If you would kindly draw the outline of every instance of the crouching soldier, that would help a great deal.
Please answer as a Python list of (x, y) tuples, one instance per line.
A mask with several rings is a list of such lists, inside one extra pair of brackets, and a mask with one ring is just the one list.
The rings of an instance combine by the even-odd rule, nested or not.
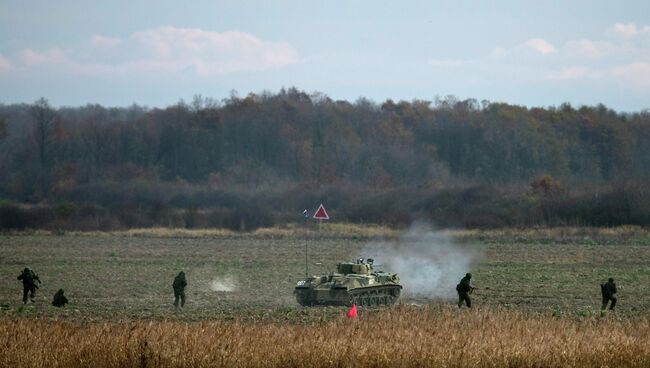
[(610, 308), (608, 309), (613, 310), (616, 304), (617, 300), (616, 296), (617, 290), (616, 285), (613, 278), (609, 278), (607, 283), (601, 285), (602, 303), (601, 310), (605, 310), (609, 301), (611, 301)]
[(28, 292), (31, 302), (34, 303), (35, 301), (35, 292), (38, 287), (36, 284), (36, 280), (40, 285), (41, 281), (40, 279), (30, 268), (26, 267), (18, 277), (17, 280), (22, 280), (23, 284), (23, 303), (26, 304), (27, 302)]
[(177, 309), (179, 305), (179, 298), (180, 300), (180, 306), (183, 307), (185, 303), (185, 288), (187, 285), (186, 277), (182, 270), (175, 278), (172, 285), (173, 287), (175, 300), (174, 305)]
[(64, 307), (66, 303), (68, 303), (67, 299), (64, 295), (64, 291), (63, 289), (59, 289), (56, 293), (53, 298), (52, 305), (56, 307)]
[(464, 302), (468, 308), (471, 308), (471, 300), (469, 295), (475, 288), (471, 286), (470, 281), (472, 276), (471, 273), (467, 273), (461, 280), (460, 283), (456, 287), (457, 292), (459, 297), (458, 306), (459, 308), (462, 307), (463, 303)]

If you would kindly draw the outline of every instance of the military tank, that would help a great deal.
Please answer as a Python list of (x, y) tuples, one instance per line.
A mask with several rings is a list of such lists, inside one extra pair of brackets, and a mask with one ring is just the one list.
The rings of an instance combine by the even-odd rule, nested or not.
[(337, 263), (337, 272), (308, 277), (298, 282), (294, 290), (297, 302), (303, 306), (349, 306), (353, 304), (366, 307), (373, 306), (392, 305), (398, 300), (402, 287), (399, 283), (399, 276), (395, 273), (388, 273), (374, 270), (373, 259), (368, 258), (366, 262), (361, 258), (354, 262)]

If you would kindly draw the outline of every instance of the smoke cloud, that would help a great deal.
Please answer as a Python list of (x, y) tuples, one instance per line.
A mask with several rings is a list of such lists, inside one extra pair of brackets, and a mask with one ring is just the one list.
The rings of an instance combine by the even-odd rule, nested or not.
[(435, 231), (430, 224), (420, 222), (412, 225), (408, 231), (395, 241), (382, 241), (369, 243), (363, 250), (362, 256), (373, 258), (381, 265), (380, 269), (387, 272), (396, 272), (400, 278), (404, 296), (416, 298), (420, 297), (450, 299), (456, 297), (455, 286), (466, 273), (471, 271), (472, 266), (480, 259), (481, 255), (476, 249), (454, 243), (451, 237), (441, 232)]
[(235, 278), (229, 276), (227, 277), (217, 278), (213, 279), (210, 283), (210, 290), (217, 292), (234, 292), (237, 288), (237, 282)]

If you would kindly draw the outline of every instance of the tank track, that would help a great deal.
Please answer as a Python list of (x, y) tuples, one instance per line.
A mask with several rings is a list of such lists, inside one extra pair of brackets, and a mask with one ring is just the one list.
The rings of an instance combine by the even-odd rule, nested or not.
[(384, 285), (382, 286), (373, 286), (361, 288), (357, 288), (349, 291), (345, 289), (340, 290), (341, 293), (348, 294), (347, 301), (345, 296), (333, 299), (327, 299), (319, 301), (313, 299), (311, 295), (313, 291), (307, 288), (296, 288), (294, 292), (297, 302), (303, 306), (314, 306), (318, 305), (325, 306), (350, 306), (354, 304), (365, 307), (382, 306), (393, 305), (399, 298), (402, 286), (398, 285)]
[(358, 306), (368, 307), (393, 305), (399, 298), (401, 290), (401, 286), (397, 285), (385, 285), (383, 286), (374, 286), (362, 288), (357, 288), (349, 291), (350, 297), (350, 305), (355, 304)]

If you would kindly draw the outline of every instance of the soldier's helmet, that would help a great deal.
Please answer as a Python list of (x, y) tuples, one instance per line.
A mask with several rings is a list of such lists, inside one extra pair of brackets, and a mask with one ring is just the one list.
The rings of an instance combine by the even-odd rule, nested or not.
[(610, 277), (608, 280), (610, 282), (614, 282), (614, 279)]
[(23, 271), (25, 273), (27, 273), (31, 271), (29, 267), (25, 267)]
[(466, 278), (471, 279), (472, 276), (471, 273), (467, 273), (465, 276)]

